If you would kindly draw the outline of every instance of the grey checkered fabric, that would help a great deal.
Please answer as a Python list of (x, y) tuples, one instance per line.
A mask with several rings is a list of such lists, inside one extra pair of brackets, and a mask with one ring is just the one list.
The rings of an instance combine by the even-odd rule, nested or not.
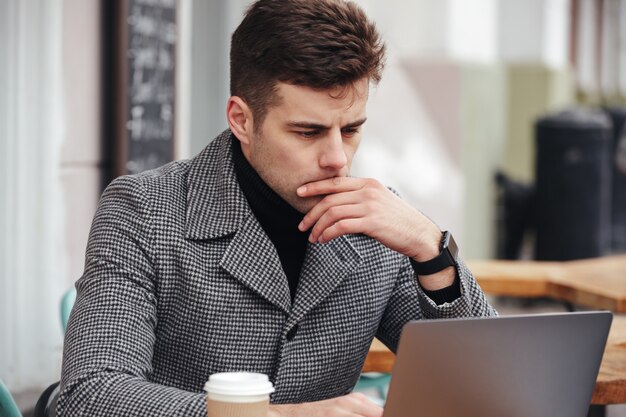
[(57, 411), (59, 416), (205, 416), (203, 385), (213, 372), (246, 371), (267, 373), (277, 389), (272, 398), (273, 403), (295, 403), (320, 400), (345, 394), (353, 390), (373, 338), (377, 337), (395, 351), (403, 324), (412, 319), (495, 315), (469, 271), (460, 264), (462, 296), (452, 303), (437, 306), (421, 291), (408, 259), (363, 235), (342, 236), (326, 244), (309, 244), (294, 304), (276, 250), (251, 212), (236, 180), (230, 149), (230, 134), (227, 130), (190, 161), (176, 162), (142, 174), (117, 178), (104, 192), (90, 232), (84, 276), (76, 283), (78, 294), (66, 334), (61, 389)]

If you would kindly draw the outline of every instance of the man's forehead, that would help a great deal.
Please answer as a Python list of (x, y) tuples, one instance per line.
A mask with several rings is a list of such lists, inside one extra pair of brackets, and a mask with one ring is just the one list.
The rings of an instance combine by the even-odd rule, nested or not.
[(291, 93), (314, 94), (338, 100), (349, 99), (352, 101), (362, 99), (368, 100), (370, 82), (368, 78), (363, 78), (351, 83), (344, 85), (335, 86), (328, 88), (317, 88), (305, 85), (302, 85), (278, 81), (276, 84), (275, 90), (280, 96)]
[(296, 85), (285, 83), (280, 83), (277, 87), (277, 93), (278, 99), (277, 106), (285, 116), (300, 113), (322, 116), (320, 113), (333, 112), (337, 112), (349, 114), (354, 118), (364, 117), (368, 95), (369, 85), (367, 81), (363, 83), (356, 84), (329, 89), (314, 89), (310, 87)]

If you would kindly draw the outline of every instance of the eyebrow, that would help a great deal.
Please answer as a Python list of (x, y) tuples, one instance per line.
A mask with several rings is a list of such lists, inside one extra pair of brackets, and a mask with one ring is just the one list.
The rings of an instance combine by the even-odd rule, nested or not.
[[(319, 130), (329, 130), (331, 126), (328, 126), (316, 123), (304, 122), (291, 121), (286, 124), (290, 127), (301, 128)], [(342, 129), (349, 128), (353, 128), (358, 127), (362, 125), (366, 122), (367, 118), (363, 118), (358, 120), (357, 120), (346, 125), (341, 127)]]

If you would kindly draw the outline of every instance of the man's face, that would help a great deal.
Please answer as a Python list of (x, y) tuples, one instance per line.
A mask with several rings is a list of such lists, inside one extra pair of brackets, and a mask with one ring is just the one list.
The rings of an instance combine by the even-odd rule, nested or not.
[(268, 185), (295, 209), (303, 213), (308, 212), (322, 197), (301, 198), (297, 196), (296, 190), (306, 183), (334, 177), (347, 176), (350, 170), (352, 159), (358, 147), (361, 136), (361, 126), (365, 122), (369, 83), (366, 78), (355, 83), (354, 88), (342, 88), (321, 91), (302, 86), (296, 86), (278, 82), (277, 91), (281, 99), (278, 105), (270, 107), (262, 124), (251, 137), (249, 145), (243, 144), (242, 149), (249, 162)]

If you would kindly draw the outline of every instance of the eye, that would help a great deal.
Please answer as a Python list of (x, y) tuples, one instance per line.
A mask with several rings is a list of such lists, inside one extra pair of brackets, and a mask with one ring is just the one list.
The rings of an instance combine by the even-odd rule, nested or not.
[(320, 134), (321, 133), (317, 130), (308, 130), (306, 131), (297, 131), (296, 133), (302, 137), (308, 139), (314, 138)]
[(342, 134), (346, 137), (352, 137), (358, 133), (359, 132), (359, 128), (355, 128), (348, 128), (342, 129)]

